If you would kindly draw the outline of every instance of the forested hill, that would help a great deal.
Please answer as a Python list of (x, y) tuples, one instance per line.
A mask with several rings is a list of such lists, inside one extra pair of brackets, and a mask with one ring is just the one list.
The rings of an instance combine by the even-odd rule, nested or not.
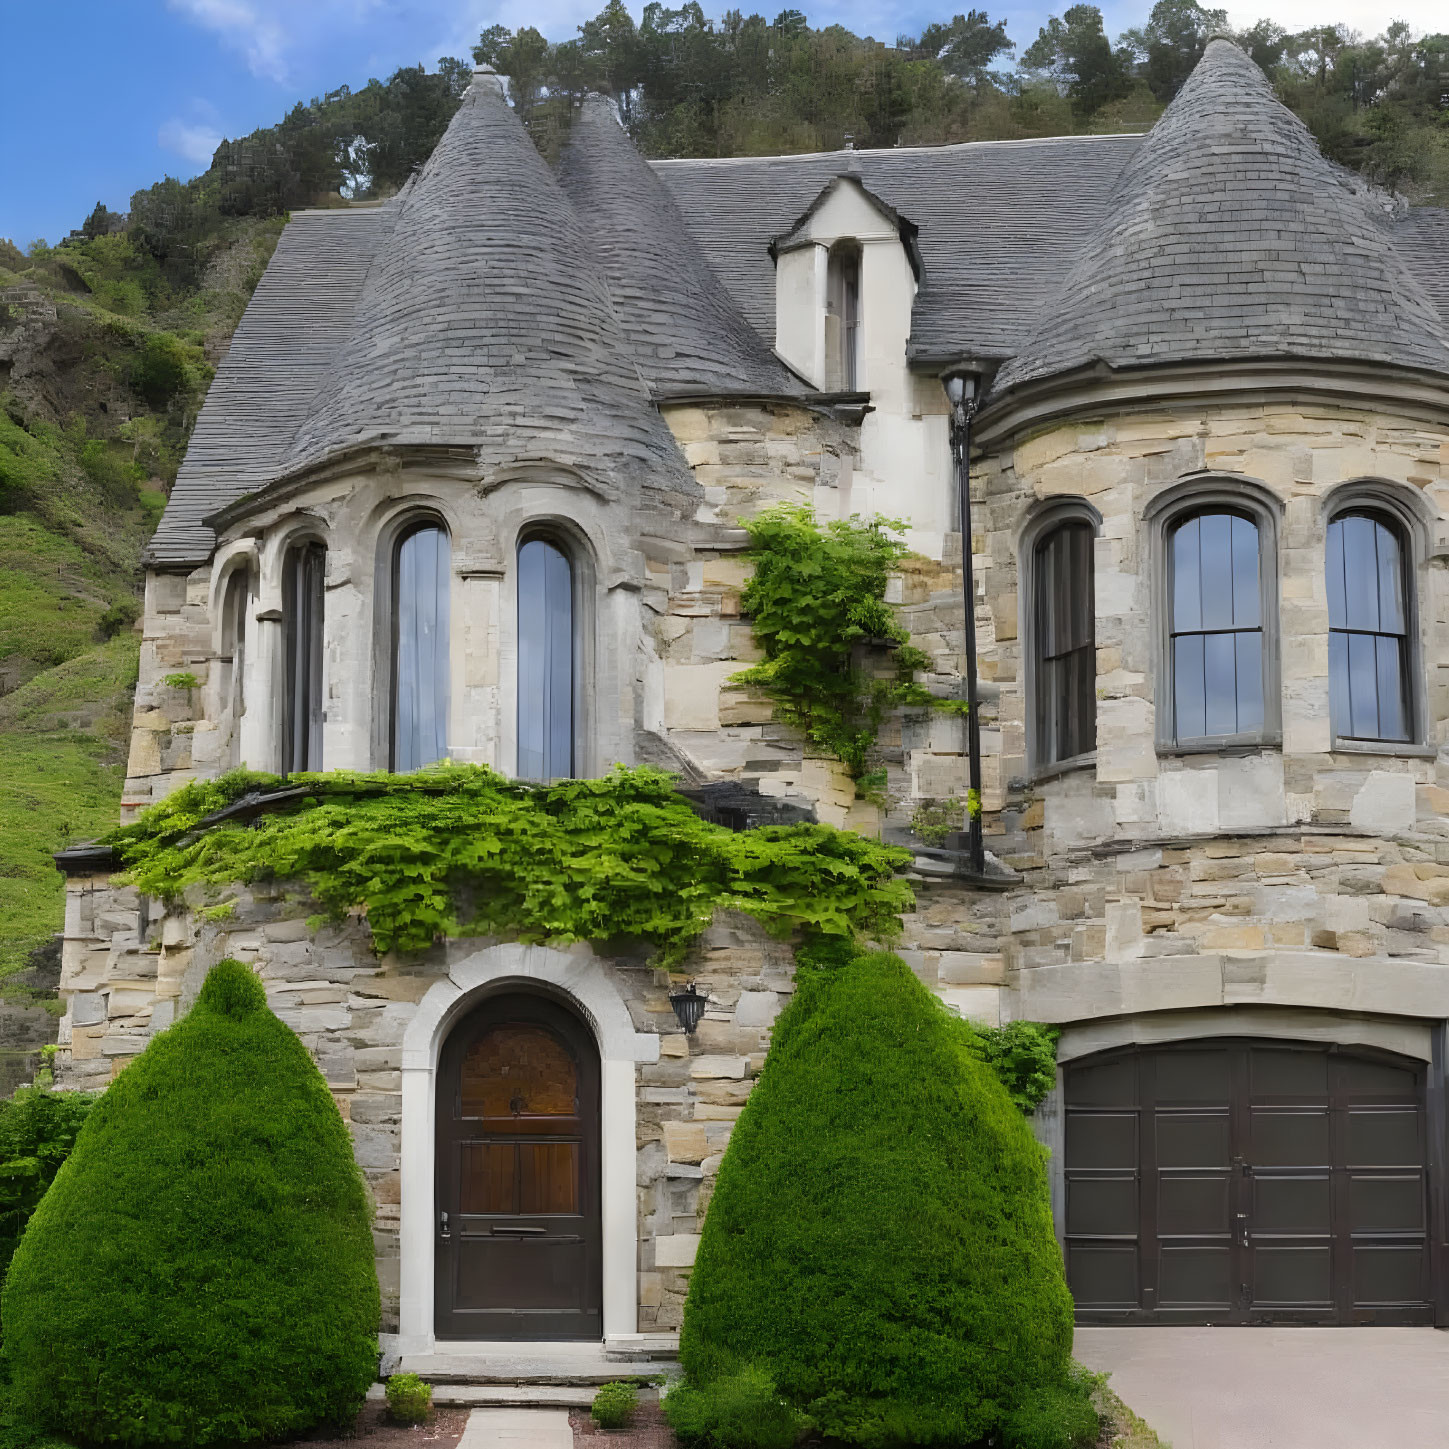
[[(279, 124), (220, 145), (207, 172), (185, 183), (169, 178), (135, 195), (124, 215), (99, 206), (66, 240), (21, 251), (0, 239), (0, 995), (24, 993), (18, 973), (59, 924), (60, 887), (47, 853), (67, 840), (103, 831), (116, 817), (137, 648), (140, 549), (165, 500), (207, 385), (291, 209), (390, 196), (427, 157), (457, 107), (473, 63), (445, 58), (432, 73), (418, 67), (297, 105)], [(572, 39), (552, 42), (533, 28), (485, 31), (474, 53), (509, 77), (514, 102), (544, 154), (558, 154), (577, 98), (589, 89), (611, 93), (640, 148), (651, 157), (757, 154), (998, 139), (1089, 131), (1146, 130), (1176, 91), (1226, 16), (1189, 0), (1159, 0), (1141, 28), (1108, 38), (1096, 6), (1073, 5), (1024, 45), (981, 10), (942, 19), (913, 36), (862, 38), (839, 26), (816, 28), (796, 9), (767, 18), (648, 4), (638, 24), (613, 0)], [(1293, 35), (1266, 19), (1238, 37), (1333, 158), (1419, 201), (1449, 204), (1449, 35), (1415, 39), (1401, 26), (1368, 41), (1329, 25)]]

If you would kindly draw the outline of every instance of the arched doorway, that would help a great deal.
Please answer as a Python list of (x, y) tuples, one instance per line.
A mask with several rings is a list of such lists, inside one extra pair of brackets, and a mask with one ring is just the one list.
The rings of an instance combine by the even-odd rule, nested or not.
[(566, 1007), (542, 995), (511, 993), (492, 996), (460, 1021), (443, 1046), (437, 1078), (436, 1146), (437, 1188), (435, 1331), (439, 1338), (541, 1340), (602, 1338), (600, 1071), (598, 1050), (588, 1027)]
[(1130, 1047), (1070, 1062), (1065, 1071), (1065, 1241), (1068, 1275), (1082, 1322), (1422, 1324), (1432, 1322), (1425, 1063), (1368, 1048), (1248, 1039), (1204, 1039), (1157, 1047)]

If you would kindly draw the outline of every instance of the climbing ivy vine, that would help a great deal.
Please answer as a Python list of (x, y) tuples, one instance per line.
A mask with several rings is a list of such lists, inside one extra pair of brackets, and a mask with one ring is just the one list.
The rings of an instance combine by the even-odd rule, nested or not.
[[(897, 535), (905, 525), (878, 516), (818, 523), (808, 505), (781, 505), (744, 520), (754, 571), (741, 596), (764, 660), (732, 676), (731, 682), (758, 690), (773, 701), (778, 719), (801, 730), (813, 745), (841, 760), (857, 782), (865, 775), (886, 712), (902, 706), (966, 713), (965, 701), (940, 698), (915, 681), (915, 673), (930, 666), (929, 656), (909, 643), (909, 634), (884, 596), (891, 573), (909, 551)], [(893, 672), (885, 679), (868, 673), (856, 660), (857, 646), (877, 641), (893, 649)]]
[[(449, 934), (496, 934), (526, 941), (641, 939), (656, 948), (663, 965), (678, 961), (720, 908), (745, 911), (777, 936), (891, 939), (901, 932), (899, 916), (913, 905), (911, 888), (899, 875), (910, 855), (849, 832), (818, 825), (769, 827), (737, 833), (702, 819), (659, 770), (618, 768), (604, 778), (535, 785), (509, 780), (484, 767), (448, 764), (410, 775), (334, 773), (277, 777), (242, 771), (179, 790), (110, 837), (132, 882), (146, 893), (171, 900), (190, 888), (274, 879), (305, 881), (329, 918), (364, 911), (378, 950), (418, 950)], [(249, 792), (298, 786), (298, 797), (253, 818), (202, 822)]]

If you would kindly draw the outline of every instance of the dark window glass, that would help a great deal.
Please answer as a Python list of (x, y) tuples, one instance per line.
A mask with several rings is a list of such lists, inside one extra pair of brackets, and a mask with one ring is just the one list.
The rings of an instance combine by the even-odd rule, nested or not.
[(285, 677), (283, 768), (286, 772), (322, 769), (322, 673), (326, 550), (321, 544), (309, 543), (290, 549), (284, 570), (283, 603), (285, 626)]
[(859, 328), (860, 250), (855, 243), (841, 243), (830, 252), (827, 273), (827, 351), (829, 370), (826, 387), (849, 392), (857, 390), (859, 383), (858, 352)]
[(1174, 526), (1169, 539), (1171, 582), (1171, 660), (1175, 733), (1178, 741), (1260, 731), (1264, 723), (1263, 644), (1258, 526), (1248, 518), (1231, 512), (1212, 512), (1193, 515)]
[(226, 762), (230, 768), (240, 763), (240, 722), (245, 710), (246, 626), (251, 597), (251, 579), (248, 569), (236, 569), (227, 582), (222, 613), (221, 691), (222, 726), (226, 739)]
[(1330, 625), (1329, 646), (1331, 716), (1334, 733), (1339, 737), (1383, 741), (1410, 740), (1409, 638), (1403, 542), (1399, 532), (1376, 515), (1350, 512), (1332, 520), (1327, 529), (1327, 587)]
[(1036, 751), (1039, 763), (1065, 761), (1095, 749), (1095, 661), (1093, 565), (1093, 531), (1086, 522), (1074, 521), (1057, 526), (1037, 544), (1034, 573), (1036, 650), (1035, 691)]
[(518, 551), (518, 773), (521, 778), (545, 780), (568, 777), (574, 773), (574, 614), (572, 568), (568, 557), (550, 541), (537, 537), (525, 541)]
[(450, 542), (445, 530), (430, 524), (406, 534), (397, 548), (394, 577), (394, 691), (392, 769), (403, 772), (415, 770), (445, 757), (447, 750), (446, 735), (449, 698), (449, 616)]

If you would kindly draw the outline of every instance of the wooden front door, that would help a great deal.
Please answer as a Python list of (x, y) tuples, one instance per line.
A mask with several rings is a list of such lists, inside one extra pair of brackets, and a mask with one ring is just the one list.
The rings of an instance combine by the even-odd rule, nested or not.
[(1073, 1064), (1066, 1070), (1066, 1254), (1080, 1322), (1423, 1324), (1431, 1319), (1424, 1077), (1422, 1063), (1363, 1050), (1257, 1041), (1214, 1041), (1116, 1052)]
[(541, 996), (510, 994), (491, 998), (462, 1021), (448, 1038), (439, 1063), (437, 1117), (436, 1332), (440, 1338), (545, 1340), (602, 1338), (599, 1059), (591, 1033), (571, 1011)]

